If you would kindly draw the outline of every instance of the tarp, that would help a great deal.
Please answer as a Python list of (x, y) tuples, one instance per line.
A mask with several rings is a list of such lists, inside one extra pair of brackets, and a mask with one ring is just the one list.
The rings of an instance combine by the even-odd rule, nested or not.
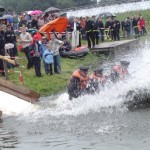
[(45, 25), (40, 28), (39, 32), (44, 33), (46, 32), (48, 34), (52, 31), (59, 32), (60, 33), (65, 31), (67, 27), (68, 23), (68, 18), (64, 17), (60, 17), (62, 18), (58, 18), (52, 21), (51, 21)]

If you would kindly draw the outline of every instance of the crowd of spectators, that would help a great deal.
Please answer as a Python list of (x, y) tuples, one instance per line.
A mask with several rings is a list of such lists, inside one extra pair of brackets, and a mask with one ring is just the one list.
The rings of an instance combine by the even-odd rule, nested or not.
[[(14, 57), (18, 55), (17, 47), (17, 43), (23, 45), (22, 51), (24, 52), (28, 62), (27, 65), (27, 70), (35, 66), (35, 73), (37, 77), (42, 77), (41, 70), (41, 59), (42, 59), (44, 66), (45, 73), (52, 75), (53, 73), (53, 69), (52, 64), (54, 64), (54, 73), (61, 73), (60, 56), (60, 49), (68, 51), (72, 49), (70, 43), (66, 40), (69, 37), (67, 33), (70, 33), (74, 31), (79, 31), (79, 43), (78, 47), (81, 47), (82, 43), (81, 40), (87, 40), (88, 48), (93, 48), (100, 44), (100, 41), (103, 42), (106, 40), (111, 40), (113, 41), (120, 40), (121, 37), (124, 38), (138, 37), (146, 34), (146, 26), (145, 21), (142, 15), (140, 14), (136, 16), (128, 17), (124, 20), (118, 20), (114, 17), (109, 17), (104, 19), (101, 17), (92, 16), (91, 18), (87, 17), (82, 17), (78, 18), (74, 17), (70, 17), (68, 26), (65, 32), (66, 32), (65, 36), (58, 34), (54, 31), (50, 34), (51, 39), (48, 42), (47, 37), (43, 36), (42, 40), (40, 40), (35, 33), (45, 24), (52, 20), (53, 20), (59, 17), (57, 14), (52, 14), (48, 13), (36, 15), (31, 15), (26, 12), (22, 12), (19, 16), (15, 12), (7, 14), (14, 16), (13, 18), (2, 20), (0, 20), (0, 37), (3, 44), (1, 44), (1, 52), (0, 54), (5, 55), (6, 51), (4, 45), (8, 43), (14, 44), (14, 48), (9, 51), (10, 57)], [(33, 32), (29, 33), (26, 31), (30, 28), (35, 29)], [(0, 66), (1, 66), (0, 70), (3, 70), (2, 63), (0, 61)], [(20, 32), (18, 36), (18, 31)]]

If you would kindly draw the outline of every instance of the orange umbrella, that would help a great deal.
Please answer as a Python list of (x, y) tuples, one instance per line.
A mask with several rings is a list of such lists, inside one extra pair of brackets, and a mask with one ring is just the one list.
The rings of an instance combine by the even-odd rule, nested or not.
[(64, 17), (60, 17), (62, 18), (58, 18), (52, 21), (51, 21), (42, 27), (40, 28), (39, 32), (43, 33), (44, 32), (48, 33), (48, 35), (51, 31), (60, 32), (58, 33), (63, 32), (66, 30), (68, 23), (68, 18)]

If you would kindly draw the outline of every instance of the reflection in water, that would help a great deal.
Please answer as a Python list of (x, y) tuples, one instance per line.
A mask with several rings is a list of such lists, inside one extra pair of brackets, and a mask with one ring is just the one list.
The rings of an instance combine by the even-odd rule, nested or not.
[(1, 120), (0, 125), (0, 148), (15, 148), (18, 143), (18, 139), (15, 135), (15, 132), (9, 131), (6, 129), (5, 128), (3, 125), (3, 123)]

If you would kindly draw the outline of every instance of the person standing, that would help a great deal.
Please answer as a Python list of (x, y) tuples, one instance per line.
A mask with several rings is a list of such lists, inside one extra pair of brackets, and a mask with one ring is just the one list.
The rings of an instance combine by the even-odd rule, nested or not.
[(14, 57), (18, 54), (16, 44), (16, 36), (13, 30), (12, 31), (12, 26), (11, 25), (7, 25), (7, 30), (5, 32), (5, 44), (6, 44), (10, 43), (14, 45), (14, 48), (10, 49), (9, 52), (10, 56), (13, 57)]
[[(88, 44), (88, 48), (89, 48), (95, 47), (95, 37), (93, 32), (94, 22), (88, 17), (86, 17), (86, 22), (85, 27), (86, 33), (86, 37)], [(92, 47), (91, 46), (91, 40), (92, 42)]]
[(41, 58), (40, 47), (39, 40), (37, 35), (34, 35), (32, 45), (33, 49), (30, 53), (32, 56), (33, 64), (35, 69), (35, 73), (37, 77), (42, 77), (41, 72), (41, 63), (40, 56)]
[(59, 74), (61, 73), (60, 56), (60, 53), (59, 52), (60, 46), (64, 44), (64, 42), (60, 40), (57, 39), (55, 34), (53, 31), (50, 36), (50, 41), (47, 43), (51, 45), (51, 49), (53, 50), (54, 62), (54, 73)]
[(27, 69), (31, 69), (29, 68), (33, 67), (32, 58), (31, 58), (29, 46), (32, 41), (32, 39), (31, 35), (27, 32), (26, 33), (26, 28), (24, 25), (21, 30), (22, 33), (20, 35), (20, 40), (17, 40), (22, 44), (23, 48), (23, 52), (25, 52), (26, 57), (28, 61), (27, 65)]
[(53, 52), (51, 48), (52, 46), (48, 44), (47, 44), (46, 48), (47, 47), (45, 51), (44, 52), (43, 57), (45, 64), (45, 71), (47, 75), (49, 75), (47, 74), (53, 75), (53, 72), (52, 67), (53, 69), (52, 65), (54, 62)]
[(99, 41), (99, 36), (98, 23), (98, 19), (97, 21), (95, 17), (97, 17), (93, 15), (92, 17), (93, 25), (93, 32), (96, 45), (98, 45)]
[[(4, 34), (1, 24), (0, 26), (0, 55), (5, 56), (4, 45), (5, 45)], [(4, 76), (5, 76), (4, 69), (3, 62), (0, 58), (0, 74)]]

